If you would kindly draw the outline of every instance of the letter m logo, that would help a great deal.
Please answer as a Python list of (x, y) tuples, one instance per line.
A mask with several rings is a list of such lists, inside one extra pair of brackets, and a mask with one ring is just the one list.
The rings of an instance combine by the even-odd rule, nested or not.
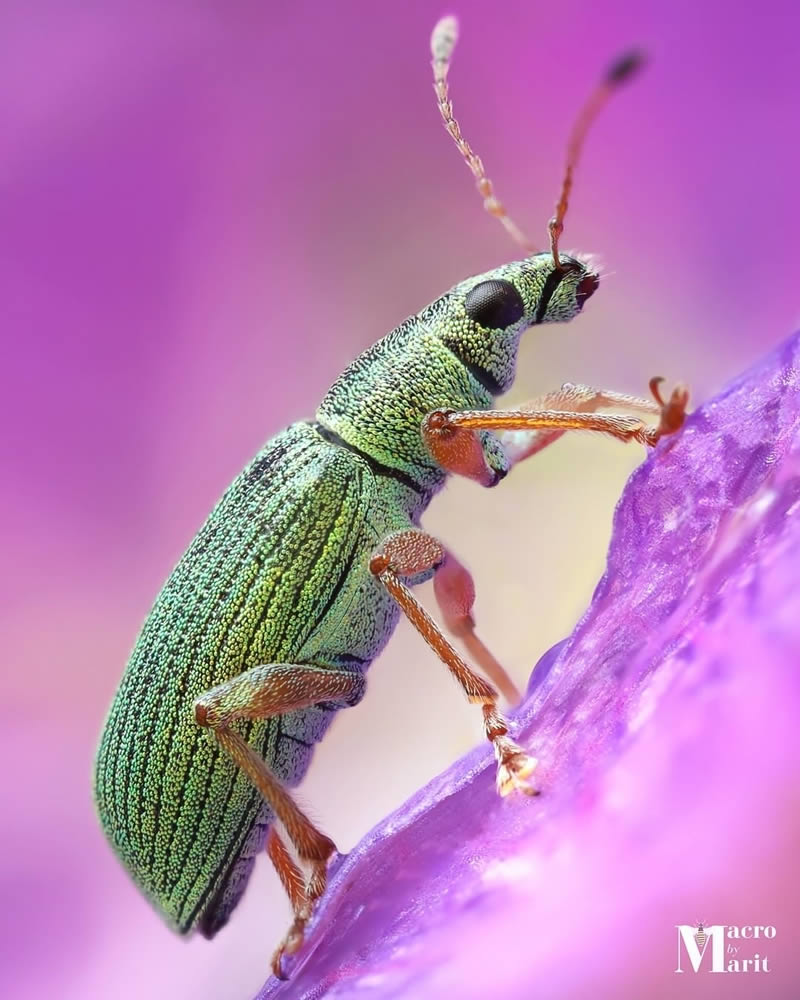
[[(710, 945), (711, 955), (711, 965), (708, 971), (716, 973), (725, 971), (724, 958), (724, 947), (725, 925), (719, 925), (704, 927), (704, 935), (698, 935), (696, 927), (689, 925), (676, 925), (677, 931), (677, 963), (676, 974), (686, 971), (682, 966), (682, 952), (687, 957), (693, 971), (697, 974)], [(698, 940), (698, 936), (702, 942), (702, 948)]]

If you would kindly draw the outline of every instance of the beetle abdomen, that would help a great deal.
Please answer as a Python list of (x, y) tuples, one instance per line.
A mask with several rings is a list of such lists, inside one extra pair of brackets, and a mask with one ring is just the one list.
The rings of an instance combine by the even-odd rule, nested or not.
[(215, 893), (203, 909), (198, 918), (198, 928), (203, 936), (210, 939), (227, 923), (230, 915), (243, 895), (255, 864), (255, 859), (264, 846), (266, 835), (273, 818), (271, 810), (265, 803), (261, 813), (252, 827), (238, 855), (234, 857), (231, 868)]
[[(168, 579), (144, 625), (109, 714), (96, 761), (95, 794), (101, 822), (118, 855), (143, 890), (177, 930), (185, 934), (198, 924), (219, 927), (243, 891), (259, 835), (263, 841), (265, 812), (261, 796), (209, 735), (194, 724), (193, 703), (201, 693), (251, 667), (263, 663), (293, 663), (324, 645), (341, 617), (355, 561), (363, 561), (370, 544), (362, 528), (374, 489), (371, 472), (356, 456), (323, 440), (311, 426), (298, 423), (272, 440), (230, 487)], [(282, 780), (294, 785), (307, 769), (313, 743), (321, 737), (336, 705), (265, 720), (234, 724)]]

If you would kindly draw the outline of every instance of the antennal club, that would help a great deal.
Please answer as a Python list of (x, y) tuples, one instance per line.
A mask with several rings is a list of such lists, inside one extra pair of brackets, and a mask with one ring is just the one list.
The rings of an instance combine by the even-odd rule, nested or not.
[(460, 126), (454, 117), (452, 103), (450, 99), (447, 78), (453, 53), (458, 37), (458, 23), (456, 17), (448, 16), (441, 19), (434, 28), (431, 37), (432, 64), (434, 77), (434, 86), (438, 107), (446, 128), (459, 150), (476, 180), (476, 186), (483, 200), (484, 208), (501, 223), (515, 242), (531, 255), (540, 252), (508, 215), (504, 206), (495, 196), (492, 183), (486, 174), (482, 161), (463, 136)]
[(554, 216), (548, 224), (552, 256), (556, 267), (561, 268), (558, 252), (558, 243), (563, 230), (563, 221), (567, 211), (569, 197), (573, 182), (573, 174), (579, 158), (586, 135), (595, 118), (618, 86), (632, 77), (643, 65), (645, 57), (641, 51), (633, 50), (620, 56), (611, 65), (603, 78), (592, 93), (576, 119), (568, 142), (566, 168), (561, 190)]

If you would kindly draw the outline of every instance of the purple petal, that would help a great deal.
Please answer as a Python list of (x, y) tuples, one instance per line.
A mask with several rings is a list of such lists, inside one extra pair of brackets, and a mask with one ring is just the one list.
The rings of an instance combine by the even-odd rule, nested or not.
[[(516, 736), (538, 759), (538, 799), (499, 799), (494, 790), (494, 759), (489, 747), (477, 747), (369, 833), (352, 853), (339, 863), (300, 956), (285, 963), (291, 982), (268, 981), (258, 999), (273, 997), (545, 998), (558, 997), (786, 996), (800, 977), (800, 957), (792, 942), (800, 914), (795, 892), (798, 874), (797, 724), (800, 690), (800, 334), (692, 415), (682, 433), (664, 441), (633, 475), (617, 508), (607, 568), (586, 614), (571, 636), (543, 658), (513, 723)], [(723, 988), (708, 968), (676, 974), (676, 923), (772, 926), (777, 935), (769, 940), (736, 940), (738, 959), (768, 956), (770, 972), (727, 973)]]

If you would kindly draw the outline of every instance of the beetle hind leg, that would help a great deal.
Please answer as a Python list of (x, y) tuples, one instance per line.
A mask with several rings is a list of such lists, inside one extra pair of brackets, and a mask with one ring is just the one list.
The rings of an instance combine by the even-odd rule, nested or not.
[(282, 971), (282, 959), (285, 954), (295, 954), (303, 944), (305, 928), (312, 913), (314, 903), (324, 893), (327, 877), (327, 866), (318, 864), (313, 866), (310, 877), (306, 878), (291, 856), (285, 844), (275, 829), (271, 827), (268, 834), (266, 847), (268, 855), (290, 900), (295, 918), (284, 939), (274, 953), (271, 962), (273, 973), (279, 979), (286, 978)]
[(352, 706), (362, 698), (365, 683), (362, 675), (354, 671), (300, 664), (267, 664), (253, 667), (201, 695), (193, 705), (196, 723), (210, 731), (215, 739), (258, 790), (284, 828), (302, 864), (308, 868), (310, 877), (306, 880), (276, 833), (269, 831), (268, 851), (292, 903), (295, 919), (284, 941), (273, 956), (273, 971), (282, 979), (281, 960), (284, 953), (293, 953), (301, 946), (305, 927), (315, 901), (323, 894), (327, 879), (327, 864), (336, 851), (334, 842), (315, 827), (265, 761), (231, 724), (240, 719), (263, 719), (330, 701)]

